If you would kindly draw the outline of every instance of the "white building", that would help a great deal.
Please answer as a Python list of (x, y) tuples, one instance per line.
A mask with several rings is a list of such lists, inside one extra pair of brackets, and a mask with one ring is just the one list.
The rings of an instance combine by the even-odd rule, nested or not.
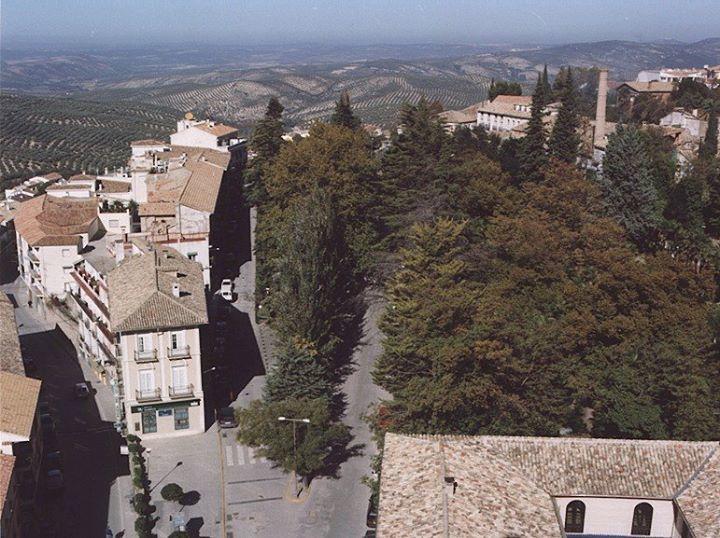
[(70, 275), (76, 262), (80, 259), (82, 251), (89, 242), (103, 231), (103, 227), (96, 199), (55, 198), (47, 195), (42, 195), (20, 204), (14, 219), (15, 225), (18, 266), (19, 273), (32, 293), (37, 298), (64, 297), (72, 278)]
[(491, 101), (485, 101), (478, 106), (477, 111), (477, 124), (482, 126), (487, 130), (492, 132), (499, 131), (510, 131), (514, 128), (527, 123), (531, 116), (531, 110), (532, 96), (521, 96), (499, 95)]
[[(224, 152), (232, 151), (234, 146), (244, 143), (244, 140), (238, 138), (238, 129), (209, 120), (197, 120), (193, 119), (191, 114), (187, 114), (186, 118), (177, 122), (177, 132), (170, 135), (171, 146), (180, 146), (211, 149)], [(141, 151), (139, 146), (136, 151)]]
[(155, 248), (138, 240), (125, 243), (119, 239), (101, 242), (77, 264), (73, 276), (75, 282), (72, 295), (79, 309), (78, 322), (82, 357), (95, 366), (100, 379), (111, 386), (115, 395), (117, 424), (125, 427), (126, 432), (147, 437), (164, 437), (204, 432), (204, 408), (199, 327), (208, 323), (201, 267), (170, 247)]
[(691, 136), (699, 138), (704, 138), (707, 131), (707, 121), (702, 120), (697, 109), (690, 112), (682, 108), (675, 108), (672, 112), (660, 119), (659, 125), (663, 127), (674, 127), (686, 129)]
[(651, 536), (657, 538), (718, 538), (720, 530), (720, 442), (653, 441), (532, 437), (403, 435), (389, 433), (385, 436), (380, 489), (377, 535), (386, 538), (413, 536), (469, 536), (530, 538), (563, 537)]

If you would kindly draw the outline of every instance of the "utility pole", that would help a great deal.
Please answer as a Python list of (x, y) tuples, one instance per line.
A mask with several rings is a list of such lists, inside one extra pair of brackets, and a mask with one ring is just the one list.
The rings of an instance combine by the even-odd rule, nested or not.
[(294, 455), (293, 462), (293, 475), (294, 489), (295, 499), (298, 495), (297, 478), (297, 451), (296, 446), (297, 442), (296, 437), (296, 427), (298, 423), (310, 424), (310, 419), (304, 418), (305, 419), (289, 418), (281, 416), (277, 419), (282, 422), (291, 422), (293, 427), (293, 451)]

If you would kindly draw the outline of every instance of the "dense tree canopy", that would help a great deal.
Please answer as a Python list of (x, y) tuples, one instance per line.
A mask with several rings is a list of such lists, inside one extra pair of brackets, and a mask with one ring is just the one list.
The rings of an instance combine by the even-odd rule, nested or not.
[(495, 82), (497, 81), (492, 80), (488, 90), (488, 99), (492, 101), (499, 95), (522, 95), (522, 88), (519, 83), (515, 82), (501, 81)]

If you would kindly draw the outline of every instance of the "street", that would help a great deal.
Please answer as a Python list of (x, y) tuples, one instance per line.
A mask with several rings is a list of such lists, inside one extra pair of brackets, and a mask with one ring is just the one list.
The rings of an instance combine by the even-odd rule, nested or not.
[(15, 311), (24, 358), (33, 359), (37, 369), (33, 376), (43, 380), (39, 401), (49, 403), (56, 431), (45, 436), (45, 452), (60, 450), (65, 485), (63, 490), (56, 493), (44, 493), (44, 483), (40, 483), (40, 509), (45, 518), (41, 537), (104, 536), (108, 517), (109, 498), (111, 485), (118, 475), (128, 472), (119, 453), (120, 438), (107, 416), (102, 415), (94, 398), (78, 401), (73, 394), (74, 384), (87, 380), (92, 392), (110, 390), (95, 382), (93, 374), (78, 362), (73, 345), (56, 324), (59, 320), (54, 313), (28, 307), (24, 285), (18, 281), (0, 287), (19, 304)]

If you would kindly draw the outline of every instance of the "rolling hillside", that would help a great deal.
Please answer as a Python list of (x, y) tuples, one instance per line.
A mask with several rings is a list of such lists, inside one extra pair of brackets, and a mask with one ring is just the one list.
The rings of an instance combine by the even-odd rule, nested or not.
[(84, 171), (90, 172), (124, 165), (129, 157), (129, 142), (136, 139), (166, 137), (173, 129), (178, 113), (167, 108), (129, 103), (98, 103), (65, 98), (35, 97), (24, 95), (2, 93), (0, 97), (0, 176), (1, 182), (53, 170), (60, 170), (68, 173)]

